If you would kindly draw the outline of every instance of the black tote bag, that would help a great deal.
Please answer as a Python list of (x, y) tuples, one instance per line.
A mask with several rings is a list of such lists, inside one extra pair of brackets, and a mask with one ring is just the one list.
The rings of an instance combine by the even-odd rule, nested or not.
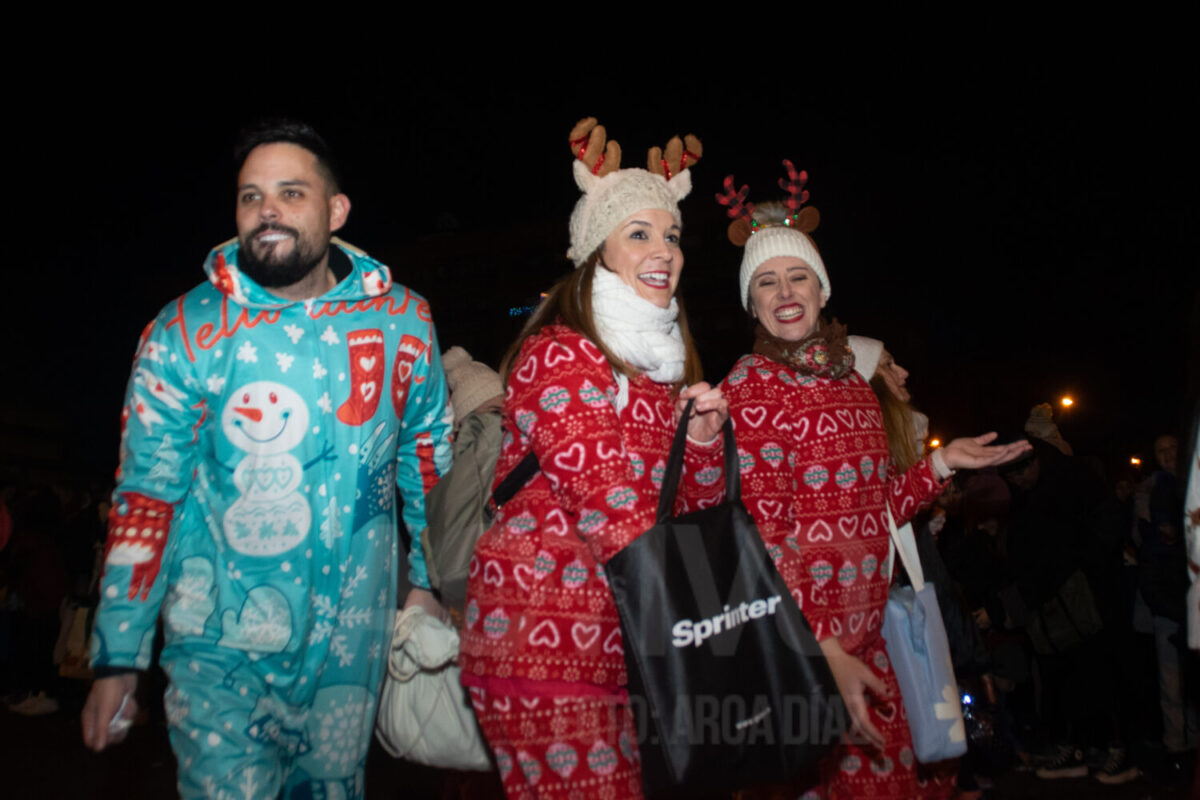
[[(768, 555), (754, 523), (741, 502), (737, 452), (731, 421), (724, 425), (726, 497), (722, 504), (674, 518), (670, 516), (682, 471), (690, 402), (674, 437), (657, 510), (656, 524), (603, 565), (620, 617), (631, 707), (636, 720), (644, 793), (648, 796), (696, 797), (758, 784), (787, 782), (816, 764), (841, 738), (849, 722), (834, 680), (809, 626)], [(539, 468), (532, 452), (497, 487), (492, 499), (498, 507), (508, 500)]]
[(817, 763), (840, 739), (848, 720), (832, 675), (813, 634), (769, 556), (754, 523), (741, 501), (737, 451), (731, 421), (724, 424), (726, 499), (721, 505), (671, 518), (681, 472), (690, 402), (675, 435), (659, 501), (655, 525), (618, 553), (604, 566), (620, 615), (631, 702), (638, 721), (644, 792), (649, 796), (672, 790), (679, 796), (789, 780)]

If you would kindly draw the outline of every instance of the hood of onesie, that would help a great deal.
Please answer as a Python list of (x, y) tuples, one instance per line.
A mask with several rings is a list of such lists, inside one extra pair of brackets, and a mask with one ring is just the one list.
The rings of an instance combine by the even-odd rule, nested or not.
[[(238, 269), (237, 262), (240, 246), (236, 237), (212, 248), (206, 260), (204, 268), (210, 282), (223, 294), (244, 307), (274, 309), (286, 307), (300, 301), (290, 301), (272, 294)], [(333, 236), (330, 243), (344, 252), (351, 262), (352, 271), (332, 289), (320, 297), (321, 301), (360, 300), (385, 295), (392, 287), (391, 270), (361, 250)]]

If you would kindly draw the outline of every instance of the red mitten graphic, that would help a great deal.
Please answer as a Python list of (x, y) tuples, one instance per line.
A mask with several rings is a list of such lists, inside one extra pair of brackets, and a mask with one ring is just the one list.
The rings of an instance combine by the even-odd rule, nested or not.
[(423, 491), (426, 495), (437, 484), (438, 478), (434, 458), (434, 447), (432, 433), (421, 433), (416, 438), (416, 451), (423, 487)]
[(337, 417), (342, 423), (353, 426), (360, 426), (369, 421), (377, 410), (384, 381), (385, 365), (384, 341), (382, 332), (376, 329), (353, 331), (347, 336), (350, 358), (351, 379), (350, 396), (338, 409)]
[(109, 528), (105, 551), (105, 565), (132, 565), (132, 572), (128, 595), (132, 601), (141, 590), (141, 600), (146, 600), (150, 589), (159, 572), (173, 513), (173, 505), (138, 493), (122, 493), (120, 502), (113, 506), (109, 516)]
[(397, 418), (403, 418), (408, 391), (413, 372), (413, 367), (417, 359), (427, 348), (426, 343), (416, 336), (405, 334), (402, 339), (398, 348), (393, 368), (393, 374), (392, 401)]

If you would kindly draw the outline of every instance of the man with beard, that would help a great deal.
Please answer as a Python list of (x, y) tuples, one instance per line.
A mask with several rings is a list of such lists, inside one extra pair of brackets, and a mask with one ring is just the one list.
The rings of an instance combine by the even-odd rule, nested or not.
[[(387, 267), (330, 235), (345, 223), (351, 203), (341, 191), (325, 143), (306, 125), (286, 121), (263, 125), (244, 133), (237, 154), (236, 239), (213, 248), (204, 266), (210, 280), (170, 303), (141, 335), (122, 418), (122, 449), (91, 652), (97, 678), (83, 712), (84, 741), (96, 751), (122, 739), (135, 710), (132, 698), (140, 672), (148, 668), (160, 611), (165, 633), (161, 662), (171, 682), (165, 701), (181, 796), (360, 797), (396, 596), (398, 484), (406, 527), (415, 535), (425, 526), (424, 496), (448, 467), (449, 409), (440, 355), (427, 303), (394, 281)], [(409, 578), (415, 587), (429, 586), (420, 547), (409, 555)], [(406, 601), (437, 610), (432, 595), (417, 587)]]

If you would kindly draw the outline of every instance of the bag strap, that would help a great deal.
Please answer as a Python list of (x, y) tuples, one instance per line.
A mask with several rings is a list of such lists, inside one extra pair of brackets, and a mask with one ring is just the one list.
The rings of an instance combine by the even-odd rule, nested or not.
[(1070, 610), (1070, 605), (1062, 593), (1062, 588), (1073, 578), (1076, 573), (1072, 573), (1056, 590), (1054, 599), (1057, 600), (1067, 621), (1081, 641), (1087, 640)]
[[(689, 400), (675, 433), (669, 457), (657, 511), (657, 523), (665, 521), (671, 514), (682, 470), (682, 463), (687, 437), (687, 424), (694, 402), (694, 398)], [(536, 454), (531, 450), (505, 477), (492, 493), (491, 500), (493, 509), (498, 509), (515, 495), (538, 471), (540, 467)], [(724, 446), (724, 465), (726, 481), (726, 501), (740, 501), (740, 476), (735, 439), (731, 421), (727, 419), (723, 426)]]
[(494, 509), (498, 509), (509, 500), (537, 473), (540, 467), (536, 454), (532, 450), (508, 473), (494, 491), (491, 498)]
[[(657, 509), (656, 524), (662, 524), (671, 516), (681, 477), (683, 459), (687, 436), (687, 425), (696, 399), (690, 398), (677, 427), (668, 460)], [(726, 502), (740, 501), (740, 475), (735, 438), (731, 420), (727, 418), (722, 429), (724, 440), (724, 461), (726, 496)]]
[(893, 562), (894, 554), (898, 553), (914, 589), (919, 592), (924, 586), (923, 572), (917, 551), (914, 533), (911, 524), (907, 523), (898, 530), (890, 508), (885, 501), (891, 538), (890, 545), (889, 562)]

